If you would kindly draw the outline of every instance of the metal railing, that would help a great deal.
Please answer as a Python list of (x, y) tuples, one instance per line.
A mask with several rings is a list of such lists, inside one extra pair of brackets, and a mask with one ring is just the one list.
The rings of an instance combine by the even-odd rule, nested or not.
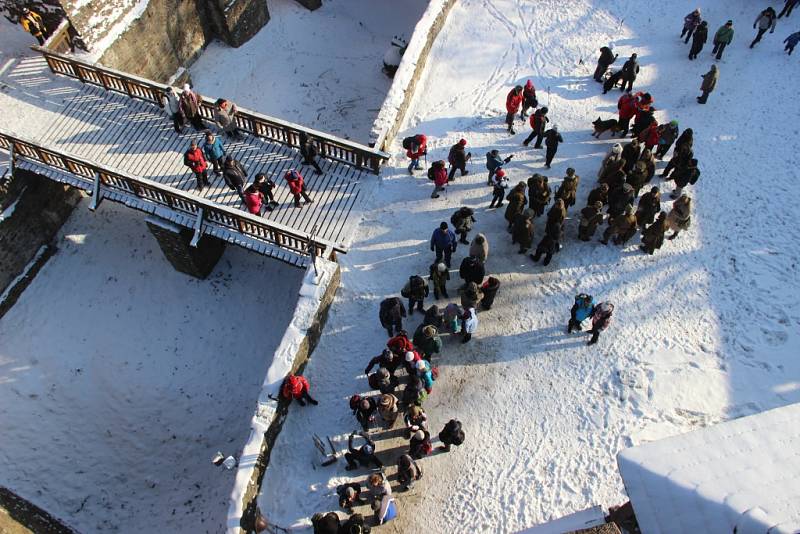
[[(236, 117), (237, 127), (256, 136), (298, 148), (300, 132), (304, 132), (313, 139), (319, 149), (320, 156), (376, 174), (379, 174), (381, 164), (390, 157), (385, 152), (295, 124), (239, 108)], [(102, 87), (106, 90), (124, 94), (130, 97), (148, 101), (163, 107), (168, 86), (160, 83), (61, 54), (39, 46), (31, 47), (43, 55), (53, 73), (69, 76), (86, 83)], [(203, 118), (213, 121), (214, 101), (201, 95), (200, 100), (200, 112)]]
[[(323, 256), (331, 251), (348, 252), (343, 246), (236, 209), (223, 206), (175, 188), (109, 168), (51, 148), (45, 147), (13, 135), (0, 131), (0, 148), (13, 153), (16, 158), (23, 158), (75, 176), (83, 189), (93, 192), (96, 197), (103, 191), (115, 192), (141, 199), (193, 217), (202, 209), (204, 222), (218, 225), (242, 234), (291, 251), (302, 256), (308, 256), (311, 249), (316, 255)], [(99, 184), (99, 191), (95, 191), (95, 183)]]

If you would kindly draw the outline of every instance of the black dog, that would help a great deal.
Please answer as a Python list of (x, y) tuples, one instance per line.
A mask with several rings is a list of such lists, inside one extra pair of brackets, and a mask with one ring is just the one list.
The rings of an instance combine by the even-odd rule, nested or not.
[(619, 83), (622, 81), (622, 70), (611, 73), (605, 81), (603, 85), (603, 94), (605, 94)]
[(616, 119), (601, 120), (599, 116), (597, 120), (592, 123), (594, 127), (594, 131), (592, 135), (597, 138), (605, 132), (610, 130), (612, 132), (611, 136), (613, 137), (614, 135), (622, 130), (619, 125)]

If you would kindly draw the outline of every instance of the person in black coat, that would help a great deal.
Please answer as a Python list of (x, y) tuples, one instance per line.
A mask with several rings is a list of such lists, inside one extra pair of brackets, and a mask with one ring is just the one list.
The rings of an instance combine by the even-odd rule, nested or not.
[(557, 125), (554, 124), (552, 128), (546, 131), (544, 135), (546, 148), (546, 156), (545, 167), (549, 169), (551, 166), (552, 161), (557, 152), (559, 143), (564, 141), (563, 138), (558, 131)]
[(316, 174), (322, 174), (322, 170), (316, 161), (318, 151), (316, 147), (308, 137), (306, 133), (301, 131), (299, 135), (300, 152), (303, 157), (302, 165), (309, 165), (313, 167)]
[(357, 420), (361, 425), (364, 433), (368, 432), (370, 424), (375, 418), (375, 413), (377, 409), (377, 403), (373, 397), (362, 397), (353, 410), (353, 412)]
[(336, 492), (339, 497), (339, 506), (349, 513), (353, 513), (353, 506), (363, 505), (368, 502), (361, 497), (362, 489), (360, 484), (356, 482), (341, 484), (336, 488)]
[(600, 56), (597, 63), (597, 67), (594, 73), (593, 77), (596, 82), (602, 83), (602, 78), (609, 66), (615, 62), (618, 56), (617, 54), (613, 54), (613, 52), (609, 46), (600, 47)]
[(388, 370), (392, 376), (403, 361), (401, 357), (395, 354), (387, 348), (383, 350), (381, 354), (371, 359), (364, 371), (367, 376), (376, 364), (379, 368), (383, 368)]
[(243, 192), (243, 188), (247, 178), (247, 172), (240, 162), (234, 159), (232, 156), (228, 155), (225, 159), (223, 174), (223, 177), (226, 183), (230, 188), (236, 190), (242, 202), (246, 204)]
[(623, 83), (620, 91), (631, 91), (634, 82), (640, 70), (636, 53), (634, 53), (624, 64), (621, 70), (622, 74)]
[(688, 58), (692, 60), (696, 59), (698, 55), (702, 50), (707, 41), (708, 33), (708, 26), (707, 21), (702, 21), (692, 36), (692, 43)]
[(608, 213), (610, 217), (615, 217), (624, 213), (626, 206), (634, 204), (635, 192), (633, 188), (630, 184), (626, 183), (621, 186), (615, 188), (609, 192)]
[(478, 257), (469, 256), (463, 259), (459, 270), (459, 275), (464, 281), (464, 287), (471, 282), (473, 282), (480, 286), (485, 275), (485, 267)]
[(538, 262), (542, 255), (546, 255), (543, 264), (545, 266), (549, 265), (553, 255), (557, 252), (558, 245), (549, 232), (546, 232), (543, 238), (539, 243), (534, 254), (529, 255), (534, 262)]
[(378, 458), (375, 453), (375, 443), (368, 436), (366, 432), (357, 433), (366, 440), (365, 444), (356, 449), (352, 443), (356, 433), (351, 433), (348, 440), (348, 452), (344, 454), (347, 462), (346, 470), (351, 470), (356, 469), (360, 466), (368, 467), (373, 464), (379, 469), (383, 468), (383, 464)]
[(462, 176), (467, 175), (469, 171), (466, 168), (466, 164), (471, 158), (471, 153), (467, 153), (465, 148), (467, 143), (466, 139), (460, 139), (458, 143), (454, 144), (450, 149), (448, 156), (448, 161), (450, 165), (450, 170), (448, 176), (449, 182), (454, 180), (456, 170), (460, 170), (460, 175)]
[(621, 156), (625, 163), (623, 169), (627, 173), (631, 172), (635, 164), (639, 159), (641, 155), (642, 147), (637, 139), (634, 139), (624, 147)]
[(382, 325), (387, 331), (389, 337), (393, 337), (397, 333), (403, 330), (403, 320), (407, 315), (405, 307), (401, 299), (394, 297), (390, 297), (381, 302), (379, 312), (379, 319)]
[(463, 431), (461, 422), (455, 419), (451, 419), (444, 427), (439, 434), (439, 438), (443, 445), (438, 448), (445, 452), (449, 452), (452, 444), (453, 445), (459, 446), (464, 443), (465, 435)]

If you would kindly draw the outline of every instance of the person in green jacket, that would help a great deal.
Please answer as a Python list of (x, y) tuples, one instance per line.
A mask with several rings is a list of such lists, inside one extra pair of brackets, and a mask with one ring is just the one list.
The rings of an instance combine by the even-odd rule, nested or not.
[(718, 29), (714, 36), (714, 47), (711, 54), (716, 54), (716, 59), (720, 61), (725, 47), (731, 43), (734, 35), (733, 22), (732, 20), (728, 20), (723, 26)]

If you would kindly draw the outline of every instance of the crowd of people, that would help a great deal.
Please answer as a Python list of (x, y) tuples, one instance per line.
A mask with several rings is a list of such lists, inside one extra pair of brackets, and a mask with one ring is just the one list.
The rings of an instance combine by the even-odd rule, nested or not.
[[(249, 184), (247, 169), (226, 150), (223, 136), (233, 140), (242, 140), (247, 135), (237, 127), (236, 115), (238, 111), (234, 102), (221, 98), (215, 102), (213, 117), (215, 130), (207, 128), (200, 111), (201, 97), (186, 83), (180, 92), (174, 87), (169, 87), (165, 96), (164, 106), (176, 133), (182, 133), (188, 122), (202, 137), (202, 145), (193, 139), (184, 155), (184, 165), (189, 168), (196, 180), (196, 188), (201, 193), (205, 187), (210, 187), (209, 171), (222, 178), (229, 189), (236, 192), (242, 203), (249, 213), (260, 216), (272, 211), (279, 205), (275, 198), (276, 183), (264, 173), (257, 173)], [(282, 175), (296, 208), (302, 208), (301, 197), (305, 204), (313, 203), (304, 177), (298, 169), (290, 168)], [(310, 165), (318, 175), (324, 173), (316, 160), (319, 153), (314, 141), (306, 133), (301, 131), (298, 139), (302, 165)]]

